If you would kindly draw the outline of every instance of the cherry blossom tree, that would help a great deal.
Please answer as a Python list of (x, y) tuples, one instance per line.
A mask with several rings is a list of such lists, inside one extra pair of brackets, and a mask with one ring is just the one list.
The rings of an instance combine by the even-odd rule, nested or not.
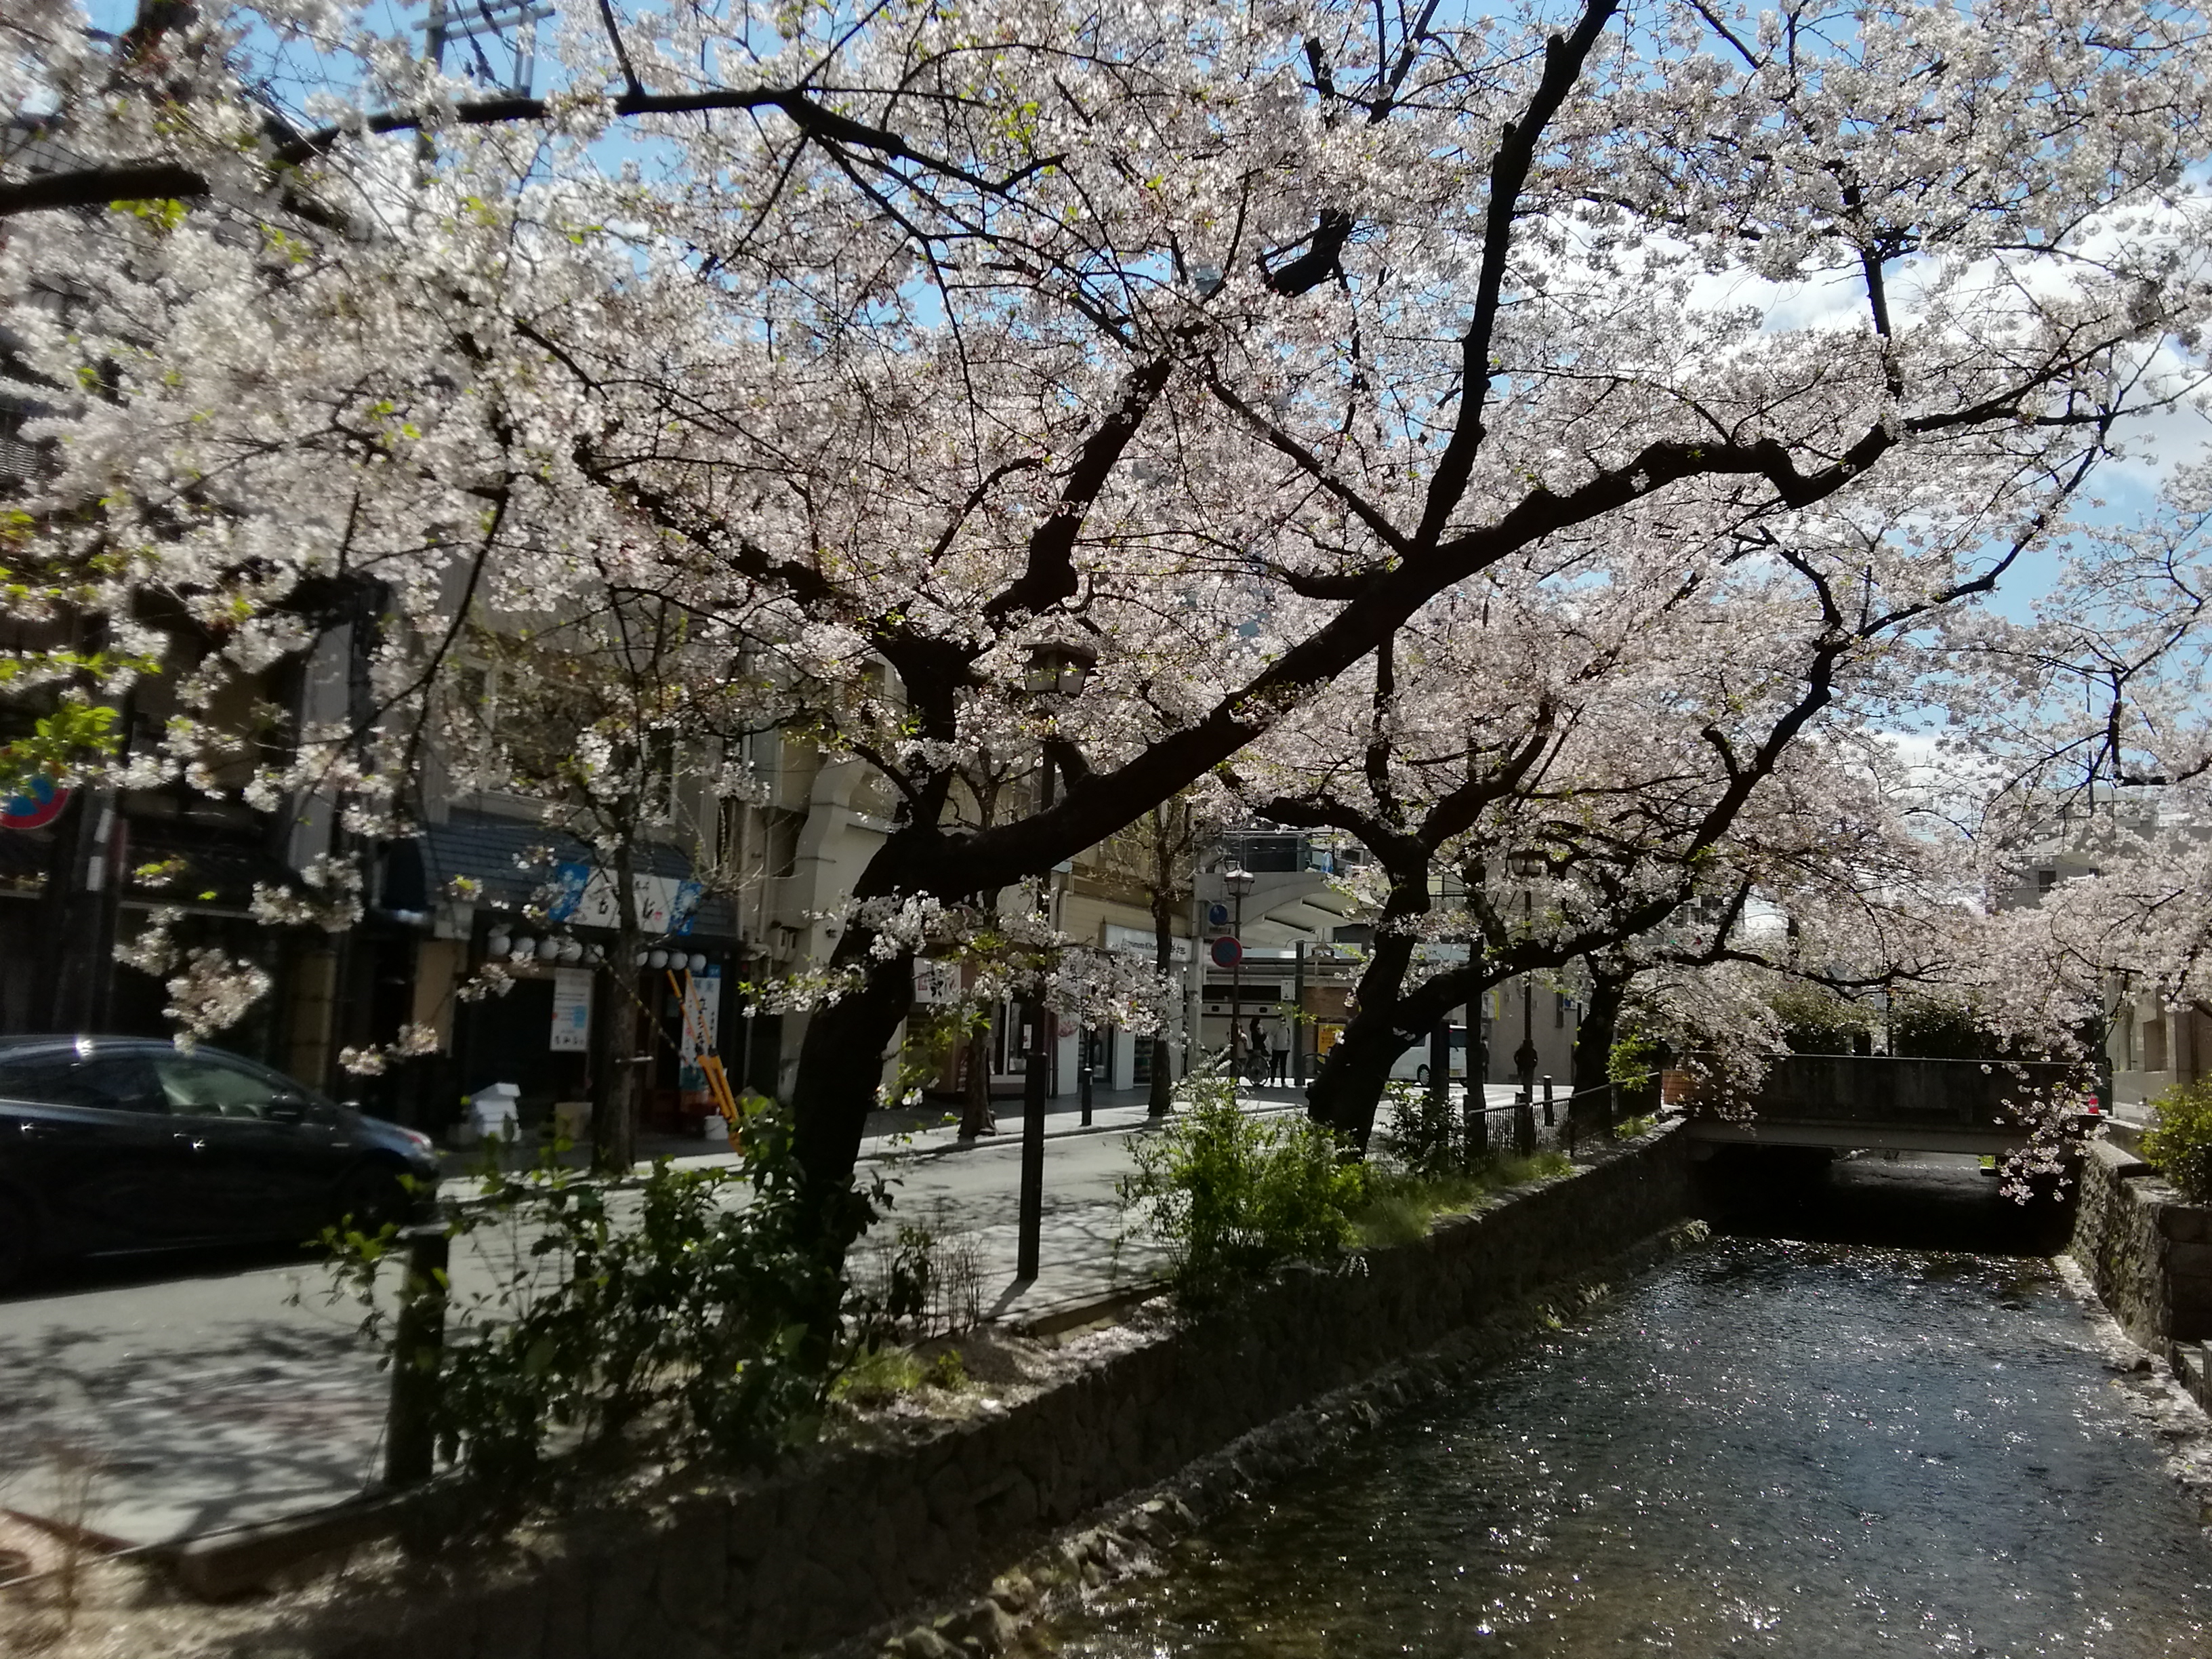
[[(379, 678), (404, 725), (421, 654), (466, 605), (592, 609), (610, 549), (637, 589), (759, 640), (794, 684), (838, 684), (886, 663), (899, 688), (878, 711), (823, 711), (896, 792), (901, 818), (865, 874), (799, 1059), (797, 1148), (826, 1215), (838, 1205), (932, 917), (1091, 846), (1237, 755), (1466, 583), (1528, 555), (1582, 559), (1585, 583), (1644, 591), (1741, 543), (1801, 562), (1844, 615), (1960, 588), (2041, 527), (2134, 414), (2172, 398), (2145, 362), (2191, 360), (2204, 309), (2203, 15), (2126, 0), (1984, 0), (1888, 5), (1529, 4), (1490, 17), (1304, 1), (1243, 9), (957, 0), (925, 9), (757, 10), (740, 0), (568, 16), (551, 93), (482, 97), (337, 3), (152, 7), (114, 40), (56, 0), (10, 12), (6, 91), (51, 116), (0, 170), (0, 289), (19, 327), (5, 368), (51, 411), (25, 429), (52, 458), (24, 500), (23, 604), (97, 611), (156, 655), (137, 606), (156, 592), (221, 624), (240, 660), (306, 647), (283, 597), (310, 575), (369, 571), (399, 597)], [(1042, 744), (1065, 783), (1054, 802), (982, 825), (959, 818), (963, 765)], [(361, 815), (389, 814), (406, 787), (388, 742), (338, 780)], [(1073, 641), (1096, 662), (1080, 694), (1025, 684), (1035, 652)]]

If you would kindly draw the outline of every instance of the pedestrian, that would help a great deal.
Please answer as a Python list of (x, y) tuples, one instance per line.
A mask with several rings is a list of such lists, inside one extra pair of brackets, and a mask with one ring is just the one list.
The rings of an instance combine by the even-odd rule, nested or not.
[(1291, 1054), (1290, 1044), (1291, 1032), (1286, 1026), (1284, 1043), (1271, 1049), (1271, 1061), (1270, 1081), (1273, 1086), (1288, 1086), (1288, 1073)]
[(1261, 1016), (1255, 1013), (1251, 1018), (1249, 1030), (1249, 1045), (1250, 1054), (1249, 1076), (1255, 1082), (1268, 1075), (1269, 1056), (1269, 1044)]

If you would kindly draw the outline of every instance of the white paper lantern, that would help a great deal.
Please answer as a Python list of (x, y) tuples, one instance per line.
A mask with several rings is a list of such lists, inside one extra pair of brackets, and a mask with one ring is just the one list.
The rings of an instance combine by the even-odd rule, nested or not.
[(704, 972), (708, 964), (707, 956), (703, 953), (693, 953), (689, 959), (689, 965), (690, 971), (696, 974)]
[(649, 965), (655, 969), (661, 969), (666, 968), (669, 959), (669, 953), (664, 949), (654, 949), (649, 954)]
[(538, 954), (538, 944), (535, 939), (526, 937), (514, 940), (512, 954), (514, 959), (520, 961), (529, 961)]
[(584, 953), (584, 948), (580, 941), (572, 938), (562, 942), (559, 951), (559, 960), (565, 963), (573, 963), (580, 960)]
[(495, 932), (489, 936), (486, 942), (487, 955), (495, 957), (502, 957), (508, 955), (513, 946), (513, 942), (509, 935), (504, 932)]

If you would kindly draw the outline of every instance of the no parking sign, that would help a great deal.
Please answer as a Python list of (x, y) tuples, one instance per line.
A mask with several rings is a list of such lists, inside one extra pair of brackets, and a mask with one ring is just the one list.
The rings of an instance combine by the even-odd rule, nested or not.
[(31, 780), (23, 791), (7, 799), (0, 806), (0, 827), (20, 830), (34, 830), (52, 824), (67, 806), (70, 791), (58, 785), (49, 776), (40, 775)]

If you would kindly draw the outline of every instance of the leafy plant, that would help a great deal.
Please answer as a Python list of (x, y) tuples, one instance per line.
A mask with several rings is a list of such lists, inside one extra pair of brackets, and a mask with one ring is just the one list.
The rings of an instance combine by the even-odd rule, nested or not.
[(1639, 1090), (1650, 1085), (1662, 1054), (1659, 1041), (1650, 1033), (1638, 1029), (1624, 1029), (1617, 1034), (1608, 1051), (1607, 1071), (1608, 1080), (1624, 1089)]
[(1118, 1192), (1141, 1229), (1167, 1246), (1172, 1280), (1188, 1297), (1211, 1297), (1285, 1261), (1326, 1259), (1355, 1241), (1352, 1216), (1365, 1199), (1366, 1175), (1325, 1127), (1303, 1118), (1267, 1121), (1238, 1109), (1232, 1081), (1217, 1073), (1198, 1073), (1182, 1085), (1182, 1109), (1158, 1133), (1132, 1141), (1137, 1168), (1119, 1183)]
[[(861, 1314), (839, 1328), (865, 1328), (867, 1311), (854, 1307), (839, 1263), (805, 1223), (787, 1123), (773, 1108), (749, 1102), (737, 1168), (677, 1170), (664, 1158), (633, 1191), (562, 1167), (554, 1148), (537, 1167), (511, 1174), (487, 1165), (483, 1197), (453, 1213), (448, 1235), (471, 1240), (495, 1271), (495, 1289), (453, 1305), (447, 1318), (433, 1417), (440, 1453), (496, 1488), (515, 1489), (545, 1474), (549, 1456), (563, 1447), (589, 1455), (647, 1430), (673, 1446), (730, 1460), (759, 1461), (814, 1433), (835, 1379), (852, 1355), (850, 1338), (827, 1344), (810, 1338), (810, 1320), (824, 1306)], [(363, 1331), (388, 1342), (391, 1331), (374, 1296), (380, 1269), (399, 1255), (390, 1226), (372, 1236), (358, 1230), (326, 1231), (336, 1297), (350, 1291), (368, 1310)], [(872, 1214), (886, 1201), (880, 1184), (860, 1199)]]
[(1457, 1170), (1459, 1156), (1453, 1112), (1449, 1100), (1437, 1098), (1426, 1087), (1395, 1081), (1386, 1086), (1381, 1131), (1376, 1137), (1377, 1149), (1392, 1163), (1404, 1170), (1427, 1176), (1441, 1176)]
[(894, 1340), (921, 1340), (969, 1329), (981, 1322), (981, 1261), (973, 1235), (955, 1223), (941, 1200), (928, 1218), (902, 1221), (890, 1241), (876, 1247), (874, 1257), (856, 1276), (868, 1325), (866, 1339), (871, 1345)]
[(2143, 1135), (2142, 1154), (2192, 1202), (2212, 1203), (2212, 1079), (2203, 1079), (2169, 1088), (2154, 1100), (2158, 1126)]

